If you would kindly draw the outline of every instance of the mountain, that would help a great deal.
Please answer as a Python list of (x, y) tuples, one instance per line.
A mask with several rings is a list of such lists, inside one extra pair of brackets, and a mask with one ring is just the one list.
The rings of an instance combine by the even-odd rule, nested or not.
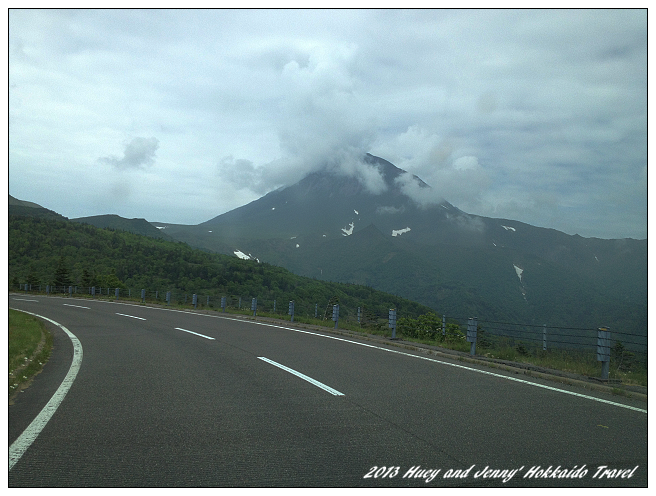
[(169, 240), (173, 240), (171, 237), (144, 219), (140, 218), (128, 219), (112, 214), (84, 217), (72, 219), (68, 219), (53, 211), (47, 209), (35, 203), (17, 199), (9, 194), (9, 214), (14, 215), (47, 218), (57, 220), (68, 220), (79, 223), (88, 224), (100, 228), (105, 228), (125, 231), (150, 237)]
[[(383, 232), (403, 231), (410, 220), (433, 227), (436, 223), (443, 222), (449, 217), (458, 215), (460, 211), (446, 202), (427, 210), (410, 201), (397, 181), (406, 172), (383, 159), (367, 154), (364, 159), (364, 163), (377, 169), (384, 182), (384, 193), (372, 193), (362, 182), (351, 177), (328, 171), (322, 171), (311, 173), (295, 185), (274, 191), (260, 199), (202, 223), (197, 227), (221, 231), (223, 237), (250, 238), (280, 238), (313, 235), (329, 238), (346, 236), (371, 224), (375, 225)], [(412, 176), (419, 188), (429, 188), (420, 178)], [(431, 230), (420, 228), (417, 236), (421, 239)]]
[(208, 250), (250, 258), (284, 267), (298, 274), (325, 280), (363, 284), (420, 302), (441, 313), (463, 319), (473, 316), (490, 321), (513, 322), (538, 325), (593, 328), (608, 326), (618, 331), (646, 336), (647, 316), (647, 240), (585, 238), (512, 220), (470, 215), (446, 201), (423, 205), (410, 198), (405, 191), (429, 192), (430, 186), (383, 159), (367, 154), (363, 159), (365, 170), (375, 168), (382, 181), (376, 188), (367, 187), (365, 180), (328, 170), (311, 173), (294, 185), (273, 191), (255, 201), (195, 226), (153, 223), (173, 238)]
[(17, 199), (10, 195), (9, 195), (8, 211), (9, 215), (14, 215), (35, 217), (62, 220), (66, 219), (66, 218), (55, 212), (35, 203)]
[(168, 240), (172, 239), (165, 233), (144, 219), (140, 218), (128, 219), (112, 214), (102, 215), (78, 218), (71, 219), (71, 221), (80, 223), (89, 224), (99, 228), (105, 228), (125, 231), (154, 238), (159, 238)]
[(151, 296), (158, 290), (161, 299), (167, 290), (173, 292), (173, 301), (184, 302), (187, 294), (202, 294), (201, 302), (210, 297), (214, 308), (218, 307), (221, 297), (226, 296), (236, 305), (241, 296), (250, 303), (250, 298), (257, 296), (260, 310), (272, 311), (274, 301), (278, 301), (277, 312), (283, 316), (286, 312), (286, 302), (294, 300), (296, 315), (302, 317), (314, 315), (315, 305), (320, 305), (322, 313), (334, 298), (338, 298), (341, 306), (340, 315), (342, 319), (356, 320), (358, 307), (365, 307), (368, 315), (386, 318), (389, 308), (397, 308), (400, 316), (417, 317), (430, 311), (427, 307), (400, 297), (381, 292), (369, 287), (320, 281), (295, 275), (282, 268), (191, 248), (186, 244), (134, 234), (123, 230), (100, 229), (86, 223), (9, 214), (8, 223), (8, 272), (10, 287), (15, 290), (22, 284), (28, 283), (34, 287), (56, 284), (62, 270), (71, 284), (83, 287), (113, 288), (131, 289), (132, 295), (139, 294), (141, 288), (146, 289)]
[(19, 206), (23, 207), (36, 208), (40, 209), (43, 208), (42, 206), (32, 202), (27, 201), (19, 200), (10, 195), (9, 196), (9, 205), (12, 206)]

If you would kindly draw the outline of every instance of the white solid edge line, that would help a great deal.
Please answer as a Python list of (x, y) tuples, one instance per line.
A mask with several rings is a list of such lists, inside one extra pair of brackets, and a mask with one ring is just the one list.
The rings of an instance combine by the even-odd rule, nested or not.
[(344, 396), (344, 394), (318, 381), (295, 370), (278, 363), (265, 357), (259, 357), (257, 358), (271, 364), (296, 376), (336, 396)]
[(210, 340), (215, 340), (215, 338), (213, 337), (211, 337), (198, 333), (184, 329), (180, 328), (176, 328), (174, 329), (178, 330), (196, 335)]
[(9, 449), (9, 472), (38, 436), (57, 409), (63, 400), (73, 383), (80, 368), (83, 355), (83, 351), (82, 346), (78, 338), (62, 325), (46, 317), (30, 312), (23, 310), (17, 310), (45, 320), (61, 328), (68, 336), (72, 342), (74, 350), (73, 360), (67, 374), (58, 389), (38, 415), (23, 432), (12, 444)]
[[(304, 330), (296, 329), (284, 326), (242, 319), (233, 318), (221, 315), (211, 315), (188, 311), (164, 308), (150, 307), (144, 307), (156, 310), (162, 310), (183, 313), (200, 316), (222, 319), (271, 327), (312, 335), (324, 338), (346, 342), (357, 345), (381, 350), (387, 352), (398, 354), (467, 370), (521, 383), (598, 402), (607, 404), (643, 413), (648, 414), (647, 410), (591, 396), (578, 393), (512, 377), (481, 370), (470, 367), (412, 354), (368, 344), (345, 339)], [(115, 303), (130, 306), (139, 306), (128, 303), (117, 302)]]

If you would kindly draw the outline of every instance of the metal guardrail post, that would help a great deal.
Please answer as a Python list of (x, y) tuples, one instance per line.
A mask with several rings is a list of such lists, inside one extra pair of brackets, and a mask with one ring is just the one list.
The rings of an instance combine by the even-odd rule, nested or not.
[(396, 309), (389, 309), (389, 322), (388, 326), (392, 329), (392, 337), (391, 339), (395, 340), (396, 338)]
[(610, 330), (606, 327), (600, 327), (597, 332), (597, 360), (602, 362), (601, 380), (608, 380), (610, 359)]
[(467, 336), (466, 340), (471, 343), (470, 355), (475, 356), (476, 341), (477, 327), (477, 323), (476, 318), (469, 318), (468, 321)]

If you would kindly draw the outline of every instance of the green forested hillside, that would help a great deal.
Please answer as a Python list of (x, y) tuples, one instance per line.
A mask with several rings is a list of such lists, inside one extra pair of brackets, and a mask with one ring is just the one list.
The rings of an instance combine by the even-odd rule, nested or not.
[(124, 231), (151, 237), (165, 239), (170, 241), (174, 240), (151, 224), (144, 219), (128, 219), (115, 215), (102, 215), (70, 219), (71, 221), (90, 225), (101, 228), (107, 228)]
[(51, 285), (70, 284), (85, 287), (111, 287), (186, 292), (220, 296), (233, 295), (281, 301), (297, 300), (297, 305), (326, 305), (329, 300), (338, 297), (341, 311), (351, 312), (359, 306), (384, 316), (389, 308), (397, 308), (400, 315), (415, 316), (431, 311), (426, 306), (360, 285), (323, 282), (309, 278), (297, 276), (282, 268), (190, 248), (187, 244), (156, 239), (116, 230), (100, 229), (89, 225), (36, 217), (10, 215), (8, 228), (9, 285), (17, 290), (18, 284)]
[[(611, 254), (603, 255), (602, 247), (598, 249), (599, 258), (606, 262), (594, 272), (581, 262), (578, 269), (563, 266), (530, 252), (509, 247), (463, 246), (447, 243), (429, 246), (401, 237), (384, 236), (375, 226), (371, 225), (351, 235), (325, 241), (319, 236), (300, 236), (294, 239), (232, 240), (234, 246), (263, 260), (288, 269), (297, 274), (317, 279), (362, 284), (403, 296), (427, 306), (436, 312), (464, 322), (468, 317), (475, 316), (482, 320), (558, 327), (595, 329), (603, 325), (619, 331), (645, 337), (647, 329), (646, 276), (638, 273), (638, 267), (647, 261), (640, 244), (627, 242), (632, 252), (620, 263), (612, 264)], [(215, 232), (214, 247), (226, 246)], [(523, 269), (521, 281), (517, 274), (515, 264)], [(617, 275), (618, 267), (624, 267), (623, 279)], [(205, 248), (212, 249), (208, 237), (195, 239), (207, 240)], [(186, 242), (194, 243), (193, 235)], [(634, 289), (626, 281), (633, 281)]]

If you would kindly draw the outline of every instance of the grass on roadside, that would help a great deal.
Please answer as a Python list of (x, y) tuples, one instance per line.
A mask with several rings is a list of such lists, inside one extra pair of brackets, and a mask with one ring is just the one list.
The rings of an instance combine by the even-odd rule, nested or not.
[[(545, 351), (538, 349), (530, 349), (521, 344), (513, 346), (501, 343), (494, 346), (485, 347), (479, 343), (476, 348), (476, 355), (496, 359), (519, 363), (526, 363), (549, 369), (564, 371), (588, 377), (601, 377), (601, 362), (597, 361), (594, 353), (572, 349), (552, 349)], [(609, 374), (610, 379), (620, 379), (622, 384), (648, 386), (648, 373), (645, 364), (635, 362), (628, 368), (618, 366), (615, 360), (611, 359)], [(442, 347), (467, 353), (470, 349), (470, 343), (462, 340), (440, 341), (403, 336), (403, 340)]]
[(9, 380), (9, 396), (10, 402), (13, 395), (28, 385), (33, 376), (40, 372), (50, 355), (52, 348), (52, 336), (43, 323), (35, 317), (10, 309), (9, 314), (8, 350)]
[[(520, 346), (505, 346), (492, 349), (477, 348), (477, 353), (488, 357), (517, 362), (529, 363), (538, 366), (577, 374), (589, 377), (601, 377), (601, 362), (597, 361), (594, 353), (568, 349), (534, 350), (530, 351)], [(609, 374), (609, 379), (621, 379), (622, 383), (644, 386), (648, 385), (648, 374), (645, 366), (637, 363), (629, 370), (619, 370), (615, 361), (611, 358)]]

